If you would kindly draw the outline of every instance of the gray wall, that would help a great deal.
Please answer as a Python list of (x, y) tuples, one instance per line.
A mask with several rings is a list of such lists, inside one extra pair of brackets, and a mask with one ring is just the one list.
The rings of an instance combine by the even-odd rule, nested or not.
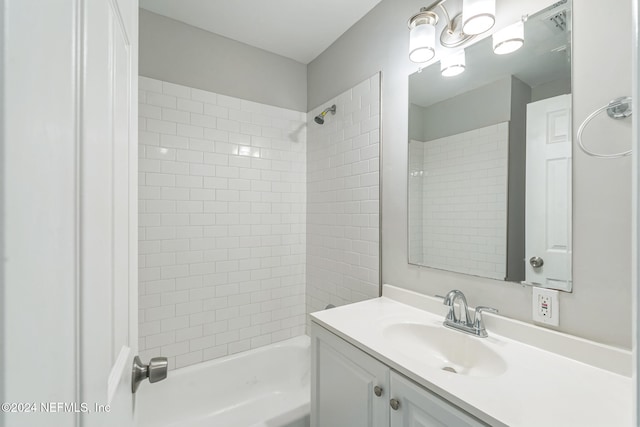
[(525, 280), (525, 265), (523, 261), (525, 254), (525, 222), (526, 156), (526, 125), (527, 105), (531, 100), (532, 89), (526, 84), (513, 76), (510, 80), (511, 87), (509, 135), (509, 169), (508, 173), (507, 248), (507, 280), (518, 282)]
[(303, 112), (307, 111), (306, 87), (307, 66), (290, 59), (211, 33), (148, 11), (140, 9), (139, 53), (139, 73), (144, 76), (235, 97)]
[(425, 108), (415, 104), (409, 104), (409, 127), (408, 134), (410, 140), (424, 141), (424, 132), (425, 134), (424, 126)]
[(549, 98), (554, 96), (571, 93), (571, 81), (570, 77), (565, 79), (561, 79), (549, 82), (532, 88), (531, 101), (534, 102), (540, 100)]
[(507, 77), (502, 79), (469, 91), (425, 108), (424, 137), (423, 141), (428, 141), (462, 133), (495, 124), (510, 121), (511, 89), (511, 78)]
[[(379, 70), (383, 71), (382, 94), (382, 274), (384, 282), (433, 295), (457, 288), (464, 291), (472, 305), (489, 305), (498, 308), (503, 315), (529, 322), (531, 318), (531, 288), (513, 284), (412, 266), (407, 263), (407, 97), (408, 76), (418, 68), (408, 60), (408, 32), (404, 22), (424, 4), (416, 0), (383, 0), (383, 1), (308, 66), (308, 106), (313, 107), (345, 90)], [(574, 201), (573, 205), (574, 259), (574, 292), (560, 294), (560, 331), (605, 343), (631, 348), (631, 158), (608, 161), (594, 159), (574, 150)], [(601, 2), (594, 0), (573, 1), (573, 56), (574, 129), (592, 111), (613, 97), (631, 93), (631, 4), (629, 0), (616, 2), (616, 7), (608, 9), (608, 20), (616, 23), (619, 36), (612, 44), (608, 28), (601, 24)], [(585, 135), (602, 149), (628, 149), (631, 141), (630, 120), (619, 123), (607, 120), (595, 124)], [(518, 19), (524, 11), (531, 13), (552, 2), (537, 0), (510, 1), (498, 0), (498, 28)], [(602, 140), (610, 145), (599, 146)]]

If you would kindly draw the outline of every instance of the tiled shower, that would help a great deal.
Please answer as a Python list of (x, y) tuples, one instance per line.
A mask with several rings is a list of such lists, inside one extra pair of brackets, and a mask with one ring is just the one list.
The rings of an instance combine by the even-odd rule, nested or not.
[(411, 154), (409, 175), (410, 207), (411, 211), (410, 228), (411, 262), (436, 268), (502, 280), (506, 277), (506, 238), (507, 230), (506, 205), (508, 162), (508, 121), (497, 124), (428, 141), (411, 140), (409, 146)]
[(306, 333), (306, 315), (329, 304), (340, 305), (378, 296), (379, 270), (379, 181), (380, 79), (378, 73), (325, 104), (337, 104), (337, 113), (320, 126), (312, 119), (325, 105), (305, 113), (241, 99), (140, 76), (139, 85), (139, 353), (144, 360), (159, 355), (168, 357), (170, 368), (179, 368), (273, 343)]
[[(340, 305), (377, 297), (379, 292), (379, 231), (380, 95), (380, 75), (375, 75), (308, 113), (307, 120), (309, 124), (307, 154), (307, 266), (306, 270), (307, 312), (322, 310), (329, 304)], [(312, 119), (327, 106), (336, 104), (337, 109), (335, 117), (329, 117), (323, 126), (316, 125)]]

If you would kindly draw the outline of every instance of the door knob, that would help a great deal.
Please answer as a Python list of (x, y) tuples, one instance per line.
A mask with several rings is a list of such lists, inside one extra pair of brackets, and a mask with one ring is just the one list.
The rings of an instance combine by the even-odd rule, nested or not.
[(542, 258), (535, 256), (531, 258), (530, 258), (529, 262), (532, 267), (535, 268), (539, 268), (543, 266), (544, 265), (544, 261)]
[(136, 356), (133, 361), (132, 374), (132, 383), (131, 387), (132, 393), (136, 393), (137, 390), (140, 384), (144, 379), (148, 378), (150, 383), (154, 383), (163, 380), (167, 377), (168, 361), (166, 357), (155, 357), (151, 359), (148, 365), (143, 364), (138, 356)]

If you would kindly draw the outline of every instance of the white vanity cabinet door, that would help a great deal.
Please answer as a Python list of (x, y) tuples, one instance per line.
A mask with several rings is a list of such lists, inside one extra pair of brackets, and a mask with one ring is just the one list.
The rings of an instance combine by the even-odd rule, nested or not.
[(392, 371), (390, 379), (391, 399), (396, 399), (399, 403), (398, 410), (391, 410), (390, 427), (483, 427), (487, 425), (466, 413), (434, 394), (414, 383), (410, 380)]
[[(311, 392), (311, 427), (387, 427), (389, 423), (389, 368), (385, 365), (348, 343), (317, 325), (313, 323), (311, 334), (312, 341)], [(375, 386), (382, 388), (381, 396), (376, 396)]]

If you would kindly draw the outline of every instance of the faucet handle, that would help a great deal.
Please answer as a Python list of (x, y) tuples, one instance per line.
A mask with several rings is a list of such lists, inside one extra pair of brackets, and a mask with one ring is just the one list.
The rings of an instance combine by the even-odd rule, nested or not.
[(485, 306), (479, 306), (475, 308), (475, 320), (478, 321), (482, 321), (482, 312), (498, 313), (498, 310), (494, 308)]
[(482, 312), (498, 313), (498, 310), (490, 307), (484, 306), (479, 306), (475, 308), (474, 328), (479, 331), (484, 331), (484, 336), (486, 336), (486, 332), (482, 316)]

